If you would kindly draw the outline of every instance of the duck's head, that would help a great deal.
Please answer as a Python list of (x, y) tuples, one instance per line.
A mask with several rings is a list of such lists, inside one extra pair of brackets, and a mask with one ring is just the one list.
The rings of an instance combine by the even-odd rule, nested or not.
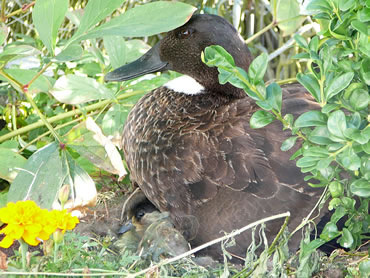
[(127, 65), (121, 67), (107, 74), (105, 78), (106, 81), (121, 81), (128, 80), (149, 73), (171, 70), (187, 75), (193, 78), (204, 87), (212, 91), (220, 92), (220, 91), (232, 93), (236, 89), (229, 84), (221, 85), (218, 82), (218, 72), (216, 68), (211, 68), (205, 65), (201, 60), (201, 54), (207, 46), (214, 45), (220, 45), (228, 51), (233, 57), (237, 66), (247, 70), (252, 59), (247, 46), (241, 37), (231, 24), (221, 17), (214, 15), (199, 14), (194, 16), (184, 25), (167, 33), (165, 37), (139, 59)]

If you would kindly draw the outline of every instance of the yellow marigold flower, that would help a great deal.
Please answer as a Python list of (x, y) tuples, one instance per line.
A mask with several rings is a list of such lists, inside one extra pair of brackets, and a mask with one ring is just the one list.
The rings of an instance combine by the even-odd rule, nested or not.
[(0, 243), (0, 247), (7, 248), (11, 246), (14, 241), (22, 238), (27, 244), (35, 246), (39, 244), (41, 240), (45, 240), (49, 238), (50, 234), (55, 231), (56, 227), (54, 223), (50, 220), (50, 214), (47, 210), (39, 208), (34, 201), (26, 200), (28, 201), (19, 201), (15, 203), (11, 202), (7, 204), (7, 206), (0, 209), (0, 221), (8, 225), (0, 231), (0, 234), (5, 234), (5, 236)]
[(64, 210), (53, 210), (50, 212), (51, 214), (52, 219), (55, 221), (56, 227), (58, 229), (64, 234), (66, 230), (70, 230), (74, 229), (77, 223), (79, 223), (79, 219), (77, 217), (73, 216), (69, 213), (68, 213), (66, 209)]

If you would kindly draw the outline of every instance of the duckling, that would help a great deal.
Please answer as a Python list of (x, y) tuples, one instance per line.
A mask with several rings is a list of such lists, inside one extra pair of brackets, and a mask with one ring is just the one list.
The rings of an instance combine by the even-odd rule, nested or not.
[(159, 212), (154, 205), (149, 202), (141, 192), (127, 205), (127, 213), (129, 220), (119, 229), (118, 234), (122, 235), (115, 245), (122, 252), (127, 250), (134, 254), (140, 254), (142, 258), (155, 261), (159, 261), (163, 257), (172, 257), (183, 253), (189, 250), (189, 245), (183, 236), (174, 226), (168, 212)]
[[(141, 58), (106, 75), (105, 81), (119, 81), (128, 80), (149, 73), (173, 70), (184, 75), (148, 93), (139, 100), (128, 116), (122, 136), (122, 146), (133, 184), (139, 186), (147, 197), (160, 212), (168, 212), (175, 226), (194, 247), (221, 236), (223, 232), (230, 232), (262, 218), (287, 211), (291, 213), (289, 228), (294, 229), (313, 209), (323, 190), (308, 186), (299, 168), (289, 158), (298, 149), (299, 145), (286, 152), (280, 150), (282, 142), (290, 136), (288, 131), (282, 131), (282, 124), (276, 121), (261, 129), (252, 129), (249, 125), (251, 115), (259, 109), (254, 100), (248, 97), (243, 90), (229, 84), (219, 85), (217, 69), (208, 67), (201, 61), (201, 52), (209, 45), (220, 45), (232, 55), (236, 65), (247, 71), (252, 58), (247, 46), (233, 26), (224, 19), (215, 15), (198, 14), (193, 16), (186, 24), (170, 32)], [(320, 108), (307, 91), (297, 83), (283, 87), (282, 114), (292, 114), (295, 118), (306, 111)], [(251, 232), (245, 232), (235, 238), (236, 245), (229, 248), (228, 252), (244, 257), (251, 240)], [(265, 232), (271, 242), (284, 221), (276, 220), (268, 223)], [(219, 245), (213, 245), (202, 252), (217, 259), (222, 259), (222, 251)], [(293, 251), (299, 247), (300, 237), (297, 233), (290, 241), (290, 246)]]

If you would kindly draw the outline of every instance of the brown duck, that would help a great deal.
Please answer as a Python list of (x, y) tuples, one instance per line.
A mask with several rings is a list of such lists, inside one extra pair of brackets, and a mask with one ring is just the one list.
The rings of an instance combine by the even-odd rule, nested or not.
[[(249, 125), (250, 116), (260, 108), (243, 91), (229, 84), (220, 85), (218, 81), (218, 72), (216, 68), (207, 67), (201, 60), (201, 53), (208, 45), (221, 45), (232, 55), (237, 66), (247, 71), (252, 58), (246, 45), (234, 28), (223, 18), (213, 15), (194, 15), (186, 24), (170, 32), (141, 58), (106, 75), (105, 81), (120, 81), (127, 80), (149, 73), (170, 70), (185, 74), (150, 92), (140, 99), (130, 112), (122, 136), (122, 145), (127, 163), (131, 173), (131, 180), (141, 188), (149, 200), (161, 211), (168, 211), (174, 223), (194, 247), (262, 218), (287, 211), (291, 211), (290, 230), (296, 227), (312, 209), (323, 190), (309, 187), (304, 180), (304, 176), (289, 158), (296, 151), (298, 147), (284, 153), (280, 149), (282, 142), (290, 136), (289, 132), (282, 132), (282, 125), (277, 121), (262, 129), (252, 129)], [(283, 114), (290, 113), (296, 117), (305, 111), (319, 108), (306, 91), (299, 85), (290, 85), (283, 88)], [(243, 257), (250, 242), (250, 233), (246, 232), (236, 237), (236, 245), (228, 251)], [(271, 241), (280, 229), (283, 220), (268, 222), (265, 232)], [(221, 255), (220, 246), (214, 246), (206, 250), (207, 254), (217, 257)], [(297, 248), (300, 237), (294, 237), (290, 243), (292, 248)]]

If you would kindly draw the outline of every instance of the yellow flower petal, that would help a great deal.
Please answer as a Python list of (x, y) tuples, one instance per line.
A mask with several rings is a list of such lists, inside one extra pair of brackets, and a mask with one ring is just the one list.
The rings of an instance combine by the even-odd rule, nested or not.
[(5, 236), (0, 243), (0, 247), (3, 248), (8, 248), (13, 244), (14, 240), (13, 238), (9, 236)]
[(22, 237), (24, 241), (28, 244), (34, 246), (36, 246), (41, 242), (35, 238), (39, 235), (38, 234), (34, 234), (30, 233), (27, 231), (26, 230)]

